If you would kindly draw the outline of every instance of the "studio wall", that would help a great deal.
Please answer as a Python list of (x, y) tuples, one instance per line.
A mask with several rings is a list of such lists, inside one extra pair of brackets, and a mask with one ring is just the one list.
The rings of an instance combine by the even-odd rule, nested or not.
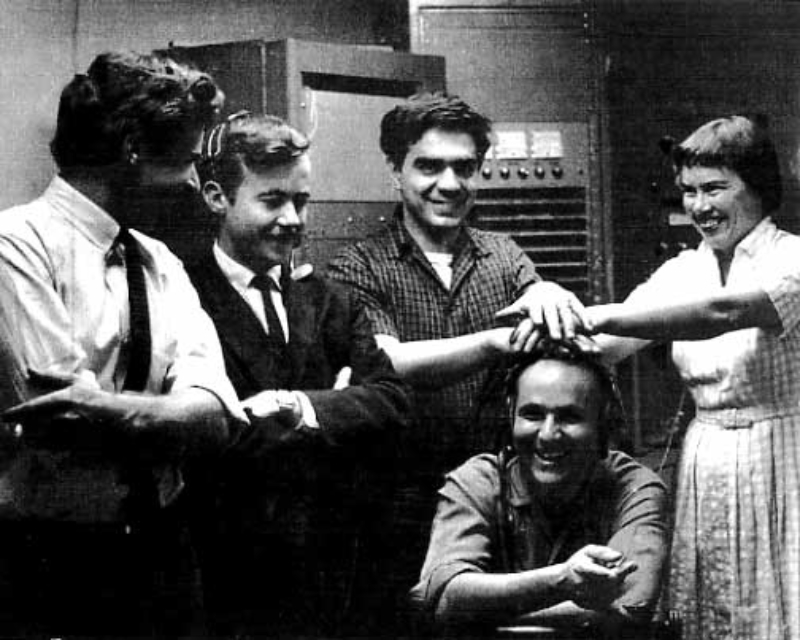
[(164, 47), (171, 43), (187, 45), (257, 38), (268, 40), (290, 37), (339, 43), (390, 46), (405, 38), (404, 3), (394, 0), (152, 0), (0, 0), (0, 141), (0, 171), (5, 185), (0, 192), (0, 209), (34, 198), (47, 185), (54, 168), (47, 148), (54, 126), (59, 92), (72, 74), (83, 71), (96, 53), (108, 49), (131, 48), (142, 50)]

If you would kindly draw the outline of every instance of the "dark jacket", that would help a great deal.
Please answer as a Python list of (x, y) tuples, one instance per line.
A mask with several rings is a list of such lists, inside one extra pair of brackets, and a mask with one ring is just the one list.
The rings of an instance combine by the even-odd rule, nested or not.
[[(379, 533), (380, 509), (391, 486), (393, 440), (398, 431), (406, 427), (409, 413), (406, 391), (385, 353), (377, 348), (364, 313), (353, 308), (346, 289), (315, 274), (288, 284), (283, 291), (290, 337), (285, 358), (280, 358), (248, 305), (226, 279), (211, 254), (188, 270), (203, 305), (217, 327), (229, 376), (242, 400), (266, 389), (304, 390), (314, 407), (320, 427), (318, 432), (293, 432), (274, 420), (261, 420), (242, 433), (220, 459), (207, 460), (196, 474), (194, 507), (203, 563), (207, 599), (211, 608), (212, 631), (256, 633), (281, 631), (335, 635), (347, 613), (344, 601), (353, 601), (354, 568), (361, 562), (355, 551)], [(350, 388), (332, 390), (336, 375), (345, 365), (354, 369)]]

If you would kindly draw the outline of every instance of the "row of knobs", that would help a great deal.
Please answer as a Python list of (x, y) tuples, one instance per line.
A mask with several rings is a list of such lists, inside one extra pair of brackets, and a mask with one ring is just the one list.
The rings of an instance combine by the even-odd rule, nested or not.
[[(511, 169), (506, 166), (501, 166), (498, 170), (498, 174), (502, 180), (511, 178)], [(554, 179), (562, 179), (564, 172), (560, 165), (552, 165), (551, 172)], [(534, 176), (539, 179), (544, 179), (546, 175), (546, 171), (544, 167), (540, 165), (536, 165), (533, 170)], [(527, 179), (530, 175), (530, 171), (527, 167), (519, 166), (516, 172), (520, 179)], [(484, 179), (491, 179), (493, 171), (491, 166), (484, 166), (481, 171), (481, 174)]]

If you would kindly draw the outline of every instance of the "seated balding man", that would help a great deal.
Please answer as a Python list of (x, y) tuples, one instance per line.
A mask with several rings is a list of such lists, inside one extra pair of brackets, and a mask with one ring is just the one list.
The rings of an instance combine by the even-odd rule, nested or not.
[(609, 435), (615, 427), (616, 396), (610, 376), (594, 357), (571, 343), (546, 340), (513, 369), (509, 377), (508, 394), (513, 423), (513, 450), (497, 455), (477, 455), (448, 475), (442, 489), (420, 582), (411, 592), (441, 631), (474, 633), (489, 627), (535, 623), (564, 628), (596, 626), (607, 631), (632, 628), (650, 621), (660, 590), (662, 570), (668, 547), (666, 489), (657, 475), (623, 453), (608, 450)]

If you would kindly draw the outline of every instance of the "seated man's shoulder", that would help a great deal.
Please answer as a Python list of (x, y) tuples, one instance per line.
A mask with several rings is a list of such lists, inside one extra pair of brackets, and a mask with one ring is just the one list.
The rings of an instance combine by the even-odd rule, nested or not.
[(646, 487), (650, 487), (660, 492), (666, 492), (666, 487), (660, 476), (654, 471), (625, 453), (619, 451), (611, 450), (603, 463), (603, 471), (607, 479), (614, 484), (633, 491)]
[(500, 461), (497, 455), (485, 453), (474, 456), (446, 475), (445, 489), (448, 485), (458, 487), (461, 491), (474, 497), (492, 497), (499, 491), (500, 483)]

